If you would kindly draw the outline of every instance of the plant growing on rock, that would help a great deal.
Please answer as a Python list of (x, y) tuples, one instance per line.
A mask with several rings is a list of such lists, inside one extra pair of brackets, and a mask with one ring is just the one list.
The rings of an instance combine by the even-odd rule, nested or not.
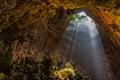
[(69, 80), (69, 76), (75, 76), (75, 72), (72, 65), (70, 64), (72, 63), (67, 62), (69, 63), (64, 64), (67, 66), (65, 68), (58, 70), (60, 71), (55, 71), (55, 77), (57, 77), (61, 80)]

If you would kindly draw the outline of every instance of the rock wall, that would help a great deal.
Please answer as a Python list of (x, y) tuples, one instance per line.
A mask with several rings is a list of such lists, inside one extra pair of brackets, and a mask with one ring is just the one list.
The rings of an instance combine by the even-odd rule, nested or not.
[(32, 57), (37, 59), (42, 60), (43, 56), (46, 55), (50, 55), (55, 52), (56, 47), (59, 42), (59, 40), (68, 24), (75, 9), (81, 8), (81, 7), (89, 11), (92, 14), (90, 14), (98, 24), (99, 25), (98, 30), (100, 27), (100, 33), (102, 40), (104, 44), (104, 47), (106, 51), (106, 54), (108, 58), (108, 62), (110, 63), (113, 73), (117, 76), (119, 80), (120, 72), (120, 66), (119, 68), (120, 62), (119, 58), (120, 54), (120, 25), (119, 23), (120, 19), (119, 0), (102, 1), (94, 0), (95, 1), (91, 0), (88, 1), (84, 0), (80, 1), (76, 0), (65, 0), (67, 1), (61, 0), (55, 0), (57, 1), (51, 0), (47, 0), (49, 1), (43, 0), (29, 0), (31, 1), (25, 0), (3, 0), (5, 1), (0, 1), (0, 47), (0, 52), (1, 54), (5, 54), (10, 47), (13, 51), (14, 57), (13, 55), (13, 60), (20, 59), (18, 58)]

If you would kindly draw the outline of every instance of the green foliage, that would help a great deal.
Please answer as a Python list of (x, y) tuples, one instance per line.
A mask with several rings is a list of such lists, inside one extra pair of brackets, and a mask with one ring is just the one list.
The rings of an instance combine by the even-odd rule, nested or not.
[(60, 70), (55, 72), (55, 76), (59, 78), (60, 79), (67, 79), (68, 80), (69, 76), (75, 76), (75, 72), (73, 68), (73, 67), (70, 62), (67, 62), (65, 65), (66, 67), (62, 69), (60, 69)]
[(66, 68), (69, 68), (73, 69), (73, 67), (71, 63), (69, 62), (68, 62), (65, 64)]
[(0, 40), (0, 49), (4, 44), (2, 40)]
[[(66, 66), (65, 68), (61, 69), (58, 71), (57, 70), (58, 68), (56, 64), (58, 64), (55, 62), (57, 61), (50, 57), (45, 57), (42, 62), (38, 61), (34, 60), (35, 59), (29, 58), (23, 59), (12, 62), (11, 66), (9, 66), (9, 71), (10, 69), (9, 76), (8, 74), (0, 73), (0, 80), (61, 80), (61, 75), (64, 76), (65, 79), (72, 80), (91, 80), (91, 78), (87, 76), (83, 75), (80, 74), (80, 75), (75, 74), (74, 68), (73, 67), (70, 62), (69, 62), (65, 64)], [(8, 53), (10, 56), (10, 53), (12, 52), (8, 51), (7, 56), (8, 58)], [(55, 73), (57, 72), (57, 77)], [(5, 67), (4, 69), (6, 69)]]
[(60, 69), (60, 70), (55, 72), (55, 77), (58, 77), (58, 80), (93, 80), (91, 77), (86, 75), (82, 73), (75, 73), (73, 66), (70, 62), (67, 62), (65, 65), (66, 67), (62, 69)]
[(72, 17), (73, 22), (74, 21), (77, 21), (87, 16), (81, 16), (78, 14), (74, 14)]
[(40, 79), (44, 80), (48, 80), (51, 76), (51, 79), (55, 70), (55, 63), (54, 59), (53, 59), (49, 57), (47, 58), (46, 56), (42, 62), (36, 61), (31, 58), (27, 58), (23, 60), (14, 61), (12, 64), (11, 73), (12, 77), (16, 80), (20, 79), (21, 80), (25, 80), (23, 79), (27, 80), (31, 80), (29, 79), (36, 80), (42, 80)]
[(4, 80), (5, 78), (5, 74), (4, 73), (0, 73), (0, 80)]
[(13, 58), (12, 49), (8, 49), (6, 53), (2, 55), (0, 55), (0, 71), (5, 72), (3, 73), (7, 73), (9, 68), (11, 64), (12, 56)]
[(56, 64), (54, 60), (55, 59), (53, 59), (49, 57), (45, 57), (43, 61), (42, 62), (43, 66), (42, 69), (44, 74), (46, 75), (50, 75), (51, 76), (54, 72), (56, 69)]
[(76, 14), (75, 13), (72, 17), (73, 22), (74, 21), (77, 21), (78, 19)]

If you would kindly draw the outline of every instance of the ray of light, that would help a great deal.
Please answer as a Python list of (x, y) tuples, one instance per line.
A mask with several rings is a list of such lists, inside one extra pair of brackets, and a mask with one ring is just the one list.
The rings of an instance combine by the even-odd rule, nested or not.
[[(87, 15), (84, 11), (83, 11), (79, 13), (74, 15), (73, 18), (73, 20), (71, 20), (62, 38), (62, 42), (63, 42), (68, 45), (72, 47), (72, 49), (68, 51), (72, 53), (68, 54), (67, 59), (74, 61), (78, 66), (80, 64), (88, 73), (89, 74), (95, 78), (97, 79), (95, 80), (112, 80), (112, 78), (108, 78), (108, 75), (107, 70), (109, 70), (109, 67), (105, 65), (106, 59), (105, 53), (102, 42), (101, 41), (98, 30), (97, 31), (97, 27), (93, 19), (88, 16)], [(63, 52), (65, 53), (63, 54), (66, 54), (68, 50), (67, 50)]]

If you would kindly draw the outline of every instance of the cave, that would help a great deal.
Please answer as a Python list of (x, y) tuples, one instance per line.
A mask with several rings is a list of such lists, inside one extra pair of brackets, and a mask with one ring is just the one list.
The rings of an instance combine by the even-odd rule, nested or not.
[(5, 0), (0, 2), (0, 80), (119, 80), (120, 78), (120, 38), (120, 15), (119, 0), (105, 0), (100, 1), (96, 0), (56, 0)]

